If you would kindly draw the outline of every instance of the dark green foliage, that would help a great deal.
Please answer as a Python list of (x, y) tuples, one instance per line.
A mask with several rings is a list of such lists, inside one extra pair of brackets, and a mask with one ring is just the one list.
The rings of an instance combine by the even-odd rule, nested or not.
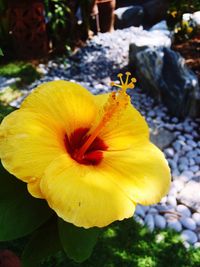
[(0, 228), (0, 241), (6, 241), (16, 239), (27, 235), (31, 233), (49, 219), (52, 214), (52, 212), (48, 207), (45, 201), (34, 198), (27, 192), (26, 184), (18, 180), (10, 174), (0, 165)]
[[(81, 41), (85, 41), (88, 37), (89, 24), (91, 11), (94, 0), (79, 0), (75, 1), (63, 0), (44, 0), (45, 8), (46, 12), (46, 16), (48, 20), (47, 26), (49, 38), (52, 43), (52, 47), (54, 52), (63, 53), (69, 53), (70, 49), (80, 45)], [(80, 14), (77, 16), (78, 12)]]
[(200, 10), (200, 1), (198, 0), (193, 0), (189, 1), (185, 0), (182, 1), (178, 0), (174, 0), (170, 2), (170, 7), (168, 11), (167, 22), (170, 29), (174, 31), (174, 41), (175, 43), (179, 42), (183, 42), (194, 37), (198, 32), (198, 30), (196, 26), (193, 22), (194, 21), (190, 20), (187, 22), (183, 22), (182, 19), (182, 15), (185, 13), (192, 13), (196, 11)]
[(56, 49), (57, 48), (62, 49), (67, 45), (70, 33), (71, 15), (71, 11), (68, 0), (45, 0), (44, 2), (46, 11), (46, 15), (48, 19), (48, 30), (49, 38), (52, 42), (53, 44), (53, 48)]
[(53, 255), (59, 251), (63, 249), (62, 248), (59, 237), (57, 225), (57, 218), (54, 217), (46, 223), (44, 225), (34, 232), (24, 250), (22, 256), (22, 262), (23, 267), (38, 267), (41, 261), (50, 256)]
[(200, 10), (200, 1), (198, 0), (189, 0), (191, 1), (185, 0), (173, 0), (171, 1), (170, 2), (170, 9), (172, 10), (176, 10), (181, 13), (184, 14), (182, 13), (194, 12)]
[(97, 238), (100, 232), (100, 229), (96, 227), (87, 229), (85, 229), (81, 227), (76, 227), (72, 224), (66, 222), (60, 219), (59, 218), (58, 224), (60, 239), (64, 250), (66, 254), (69, 258), (73, 259), (77, 262), (82, 262), (90, 257), (90, 256), (95, 245), (97, 241)]

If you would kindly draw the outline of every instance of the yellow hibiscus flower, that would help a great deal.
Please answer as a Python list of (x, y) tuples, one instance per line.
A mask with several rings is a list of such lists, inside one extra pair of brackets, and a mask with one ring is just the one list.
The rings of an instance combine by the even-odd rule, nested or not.
[(50, 207), (65, 221), (87, 228), (96, 226), (103, 227), (116, 220), (121, 220), (132, 216), (137, 203), (148, 205), (158, 202), (168, 191), (170, 183), (170, 170), (162, 152), (149, 141), (149, 134), (148, 127), (144, 119), (136, 109), (130, 104), (130, 99), (125, 90), (134, 87), (134, 78), (129, 82), (130, 73), (126, 73), (126, 81), (122, 81), (122, 74), (119, 74), (121, 84), (114, 85), (120, 87), (119, 91), (95, 96), (78, 84), (65, 81), (55, 81), (42, 84), (24, 100), (20, 109), (5, 117), (0, 127), (0, 156), (4, 167), (18, 178), (27, 183), (28, 190), (33, 197), (45, 199)]

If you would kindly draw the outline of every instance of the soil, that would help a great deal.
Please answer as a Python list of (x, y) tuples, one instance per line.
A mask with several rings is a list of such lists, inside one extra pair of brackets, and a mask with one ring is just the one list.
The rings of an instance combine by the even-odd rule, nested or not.
[(197, 35), (199, 36), (196, 36), (189, 40), (185, 41), (181, 43), (174, 43), (172, 46), (173, 49), (178, 52), (184, 57), (189, 68), (193, 70), (198, 77), (200, 83), (200, 34)]

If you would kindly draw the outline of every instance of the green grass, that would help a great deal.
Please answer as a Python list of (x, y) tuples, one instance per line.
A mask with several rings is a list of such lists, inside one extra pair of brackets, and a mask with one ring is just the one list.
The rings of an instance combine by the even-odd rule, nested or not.
[(8, 86), (3, 88), (0, 93), (0, 122), (4, 116), (6, 115), (13, 110), (10, 106), (9, 108), (9, 103), (23, 95), (23, 91), (20, 89), (26, 88), (27, 85), (40, 78), (40, 75), (32, 64), (20, 61), (16, 61), (16, 62), (9, 63), (4, 65), (0, 65), (0, 76), (3, 76), (9, 78), (20, 78), (18, 79)]
[(9, 63), (5, 65), (1, 65), (0, 68), (0, 76), (11, 77), (9, 78), (18, 77), (22, 80), (20, 82), (23, 84), (29, 84), (40, 77), (40, 75), (32, 64), (19, 61), (20, 62), (15, 62)]
[(81, 264), (77, 264), (68, 259), (64, 259), (63, 253), (60, 253), (55, 257), (51, 258), (42, 265), (42, 267), (200, 267), (200, 249), (195, 249), (191, 248), (188, 250), (184, 247), (180, 238), (180, 235), (173, 231), (167, 230), (161, 231), (157, 230), (152, 233), (149, 232), (147, 228), (139, 225), (131, 219), (119, 223), (115, 223), (104, 232), (96, 246), (90, 259)]

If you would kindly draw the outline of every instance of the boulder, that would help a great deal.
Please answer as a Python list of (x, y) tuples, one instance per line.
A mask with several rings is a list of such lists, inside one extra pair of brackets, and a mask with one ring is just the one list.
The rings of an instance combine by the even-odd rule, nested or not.
[(151, 26), (162, 20), (166, 18), (167, 11), (169, 7), (169, 0), (161, 0), (163, 1), (157, 0), (148, 0), (150, 1), (145, 1), (142, 5), (144, 9), (144, 20), (143, 22), (146, 27)]
[(161, 46), (157, 45), (151, 46), (153, 45), (139, 46), (137, 44), (131, 44), (129, 50), (129, 66), (136, 69), (136, 75), (141, 86), (145, 90), (157, 99), (163, 101), (166, 105), (171, 114), (180, 117), (184, 117), (188, 115), (194, 117), (200, 116), (200, 91), (198, 79), (194, 73), (186, 66), (185, 61), (180, 55), (180, 54), (161, 44)]
[(172, 143), (176, 137), (174, 133), (162, 128), (151, 128), (150, 136), (151, 142), (155, 144), (157, 146), (162, 150), (172, 144)]
[(148, 28), (160, 21), (166, 18), (166, 16), (169, 5), (170, 0), (125, 0), (121, 1), (117, 0), (116, 2), (116, 6), (117, 8), (130, 6), (133, 5), (137, 5), (142, 7), (144, 12), (144, 16), (143, 18), (142, 25)]
[(143, 20), (144, 12), (142, 7), (140, 6), (127, 6), (129, 7), (124, 7), (116, 9), (114, 13), (115, 15), (115, 28), (117, 29), (121, 29), (126, 28), (132, 26), (138, 26), (142, 24)]

